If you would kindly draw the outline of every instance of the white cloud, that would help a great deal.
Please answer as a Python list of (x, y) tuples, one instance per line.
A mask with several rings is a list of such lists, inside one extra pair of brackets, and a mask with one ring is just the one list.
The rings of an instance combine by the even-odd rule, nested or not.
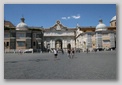
[(67, 19), (70, 19), (70, 17), (67, 17)]
[(76, 15), (65, 17), (60, 18), (66, 20), (73, 18), (74, 19), (79, 19), (80, 17), (80, 15), (78, 14)]
[(73, 15), (72, 18), (77, 19), (81, 18), (80, 17), (80, 15), (75, 15), (77, 16)]
[(66, 17), (62, 17), (62, 19), (68, 19)]
[(69, 16), (68, 17), (64, 17), (60, 18), (66, 20), (72, 18)]

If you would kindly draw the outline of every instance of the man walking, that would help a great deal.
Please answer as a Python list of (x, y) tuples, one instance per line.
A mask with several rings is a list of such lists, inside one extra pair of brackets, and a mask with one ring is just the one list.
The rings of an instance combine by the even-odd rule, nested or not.
[(71, 53), (72, 51), (72, 59), (74, 56), (74, 52), (75, 54), (74, 49), (72, 49)]
[(57, 59), (58, 54), (56, 49), (53, 50), (54, 56), (54, 58)]
[(68, 57), (71, 58), (71, 49), (68, 49)]

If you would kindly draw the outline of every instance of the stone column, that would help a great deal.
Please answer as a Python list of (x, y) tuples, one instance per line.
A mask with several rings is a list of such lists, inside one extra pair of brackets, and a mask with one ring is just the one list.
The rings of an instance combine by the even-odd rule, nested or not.
[(50, 40), (50, 48), (52, 48), (52, 40)]

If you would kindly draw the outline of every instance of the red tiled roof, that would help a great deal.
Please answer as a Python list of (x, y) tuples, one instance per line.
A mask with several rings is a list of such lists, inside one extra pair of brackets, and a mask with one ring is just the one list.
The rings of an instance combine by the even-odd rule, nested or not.
[(15, 26), (9, 21), (4, 21), (4, 26), (6, 27), (15, 28)]

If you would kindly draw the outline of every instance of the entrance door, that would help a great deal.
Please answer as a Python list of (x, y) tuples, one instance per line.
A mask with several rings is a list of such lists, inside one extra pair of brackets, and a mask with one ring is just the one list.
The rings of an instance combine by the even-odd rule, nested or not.
[(59, 39), (55, 41), (55, 48), (58, 49), (62, 49), (62, 41)]
[(71, 49), (71, 44), (69, 44), (71, 43), (67, 44), (67, 49)]

